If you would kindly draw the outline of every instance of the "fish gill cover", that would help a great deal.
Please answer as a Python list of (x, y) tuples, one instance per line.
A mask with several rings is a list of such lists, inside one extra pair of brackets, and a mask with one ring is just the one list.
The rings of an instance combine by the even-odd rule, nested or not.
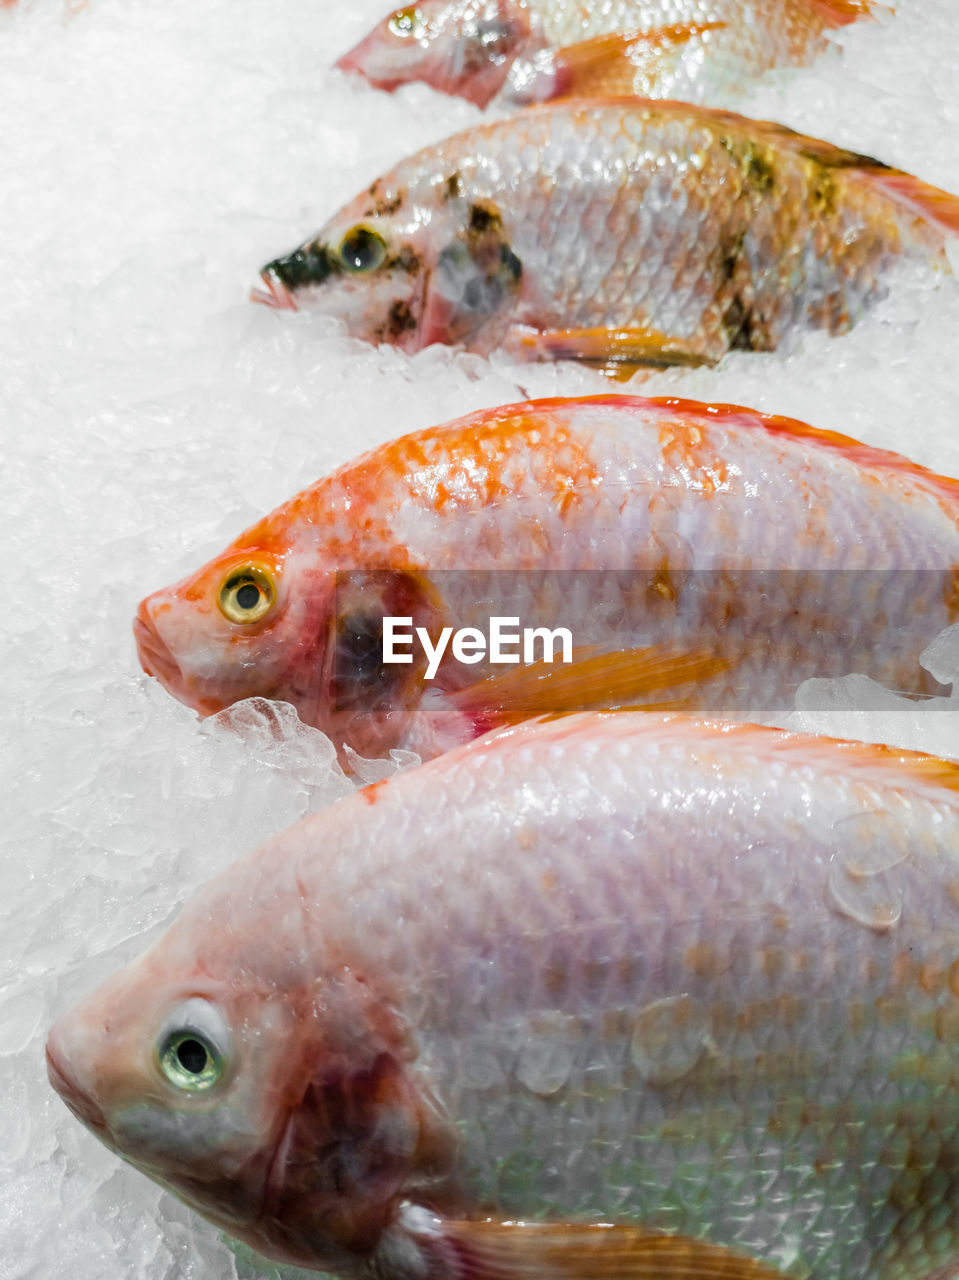
[[(175, 1200), (96, 1145), (50, 1092), (42, 1064), (43, 1034), (56, 1013), (145, 945), (193, 888), (261, 839), (344, 789), (327, 744), (262, 712), (260, 748), (209, 730), (139, 673), (128, 624), (139, 598), (215, 552), (254, 519), (362, 448), (476, 408), (535, 395), (599, 393), (608, 388), (601, 375), (566, 365), (532, 368), (429, 349), (412, 358), (347, 340), (323, 317), (277, 315), (246, 302), (258, 268), (279, 245), (295, 243), (401, 156), (481, 119), (474, 107), (413, 85), (390, 99), (327, 69), (383, 15), (381, 0), (341, 7), (305, 0), (267, 7), (259, 0), (89, 0), (83, 7), (39, 0), (0, 9), (0, 132), (3, 289), (0, 296), (5, 571), (3, 789), (0, 1021), (0, 1279), (71, 1276), (71, 1280), (225, 1280), (258, 1272)], [(959, 475), (959, 289), (922, 273), (840, 340), (812, 334), (787, 352), (729, 357), (718, 370), (656, 375), (629, 389), (746, 404), (902, 452), (943, 474)], [(902, 0), (895, 18), (854, 24), (839, 35), (843, 51), (721, 103), (883, 159), (946, 190), (959, 191), (959, 96), (954, 85), (959, 16), (954, 0)], [(831, 682), (818, 701), (853, 709), (827, 727), (959, 755), (957, 718), (884, 707), (891, 696)], [(945, 678), (956, 669), (955, 651), (938, 659)]]

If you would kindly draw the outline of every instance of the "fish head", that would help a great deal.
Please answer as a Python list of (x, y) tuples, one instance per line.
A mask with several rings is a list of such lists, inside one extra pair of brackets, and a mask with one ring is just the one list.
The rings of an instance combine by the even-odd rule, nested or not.
[[(206, 717), (246, 698), (262, 698), (291, 703), (302, 721), (328, 734), (339, 748), (345, 742), (361, 754), (380, 755), (404, 743), (422, 697), (426, 660), (421, 647), (388, 662), (384, 653), (384, 617), (406, 618), (436, 634), (442, 606), (425, 573), (407, 570), (339, 571), (336, 567), (338, 555), (312, 524), (305, 526), (314, 540), (268, 545), (266, 533), (270, 517), (193, 575), (142, 600), (133, 626), (141, 665), (175, 697)], [(289, 511), (278, 522), (296, 523)]]
[(338, 68), (359, 73), (376, 87), (391, 91), (410, 81), (422, 81), (444, 93), (461, 96), (484, 108), (503, 86), (511, 63), (525, 50), (530, 38), (529, 20), (525, 7), (516, 0), (421, 0), (416, 4), (399, 8), (382, 20), (362, 41), (337, 61)]
[(484, 355), (494, 347), (520, 292), (523, 270), (501, 210), (488, 199), (471, 197), (461, 171), (446, 165), (434, 173), (420, 174), (408, 185), (394, 178), (381, 179), (327, 223), (317, 236), (289, 254), (269, 262), (260, 274), (266, 288), (252, 292), (253, 299), (276, 308), (315, 307), (342, 320), (352, 336), (414, 352), (433, 343), (462, 344)]
[(286, 1118), (291, 1085), (288, 1067), (276, 1052), (276, 1042), (296, 1036), (295, 1011), (248, 971), (240, 981), (223, 981), (221, 963), (232, 951), (228, 936), (219, 935), (225, 955), (209, 966), (210, 952), (191, 955), (180, 932), (101, 985), (77, 1007), (62, 1015), (49, 1032), (46, 1052), (49, 1081), (71, 1111), (105, 1145), (230, 1232), (240, 1235), (261, 1216)]
[(155, 592), (141, 602), (133, 627), (141, 664), (147, 673), (156, 677), (176, 698), (204, 715), (214, 714), (242, 698), (259, 696), (300, 703), (312, 693), (312, 672), (324, 613), (332, 589), (323, 571), (308, 568), (291, 547), (276, 547), (242, 539), (197, 572), (170, 587)]
[(392, 1004), (327, 948), (307, 944), (307, 914), (287, 850), (268, 846), (268, 876), (243, 874), (251, 859), (221, 876), (219, 892), (199, 894), (151, 949), (59, 1018), (49, 1032), (46, 1053), (49, 1082), (73, 1114), (105, 1145), (219, 1227), (271, 1258), (348, 1274), (360, 1267), (395, 1215), (401, 1198), (423, 1178), (433, 1179), (453, 1157), (455, 1142), (433, 1099), (419, 1091), (410, 1067), (416, 1046)]

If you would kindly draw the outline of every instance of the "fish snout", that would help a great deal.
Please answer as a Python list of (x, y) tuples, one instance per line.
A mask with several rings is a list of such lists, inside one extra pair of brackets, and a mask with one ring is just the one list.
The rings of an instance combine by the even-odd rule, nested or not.
[(410, 79), (387, 69), (383, 62), (381, 52), (371, 38), (367, 37), (340, 57), (333, 65), (345, 73), (358, 75), (365, 79), (372, 87), (388, 92), (393, 92)]
[(178, 663), (158, 631), (151, 615), (150, 602), (153, 597), (149, 597), (140, 602), (133, 626), (138, 658), (143, 669), (148, 675), (156, 677), (166, 688), (177, 687), (182, 683), (182, 673)]
[(266, 287), (265, 289), (252, 288), (250, 295), (250, 300), (278, 310), (298, 310), (297, 305), (290, 290), (280, 277), (274, 266), (270, 264), (261, 271), (260, 277)]
[(69, 1051), (63, 1042), (69, 1036), (63, 1031), (62, 1019), (54, 1025), (49, 1034), (45, 1051), (48, 1079), (51, 1086), (75, 1117), (99, 1136), (105, 1135), (107, 1131), (106, 1119), (103, 1112), (87, 1091), (82, 1088), (69, 1064), (70, 1058)]

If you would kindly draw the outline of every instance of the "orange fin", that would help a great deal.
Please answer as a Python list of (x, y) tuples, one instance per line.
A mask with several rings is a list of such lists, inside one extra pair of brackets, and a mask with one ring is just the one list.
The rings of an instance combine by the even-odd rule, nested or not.
[(873, 0), (808, 0), (810, 7), (819, 12), (829, 28), (838, 28), (852, 23), (863, 17), (871, 17), (879, 10), (893, 12), (884, 5), (878, 4)]
[(909, 174), (894, 169), (882, 170), (870, 174), (870, 181), (889, 195), (895, 203), (936, 227), (948, 236), (959, 236), (959, 197), (932, 186)]
[(615, 33), (599, 36), (558, 50), (553, 58), (554, 80), (552, 97), (617, 95), (633, 93), (638, 73), (655, 74), (661, 60), (675, 54), (692, 39), (712, 30), (724, 28), (727, 24), (719, 22), (668, 25), (645, 32)]
[(541, 661), (524, 665), (469, 686), (451, 695), (461, 710), (485, 729), (513, 724), (541, 716), (561, 716), (588, 709), (610, 709), (643, 704), (644, 709), (679, 709), (696, 700), (682, 697), (651, 703), (648, 695), (680, 686), (705, 682), (728, 669), (730, 662), (703, 650), (691, 651), (675, 646), (661, 646), (609, 652), (586, 646), (573, 651), (571, 663)]
[(716, 364), (718, 358), (696, 349), (691, 341), (674, 338), (655, 330), (626, 328), (614, 329), (596, 327), (546, 331), (518, 331), (515, 344), (527, 359), (540, 360), (574, 359), (616, 376), (628, 377), (636, 369), (643, 366), (663, 368), (676, 366), (695, 367)]
[[(959, 480), (938, 474), (898, 453), (871, 446), (835, 431), (814, 427), (801, 421), (780, 415), (764, 413), (746, 407), (727, 404), (708, 404), (676, 397), (658, 397), (646, 400), (638, 397), (610, 397), (608, 402), (623, 404), (631, 402), (640, 407), (674, 409), (683, 419), (695, 419), (707, 425), (728, 423), (777, 435), (809, 441), (812, 445), (839, 453), (857, 466), (885, 471), (906, 478), (946, 501), (954, 518), (959, 512)], [(606, 397), (592, 397), (602, 403)]]
[(686, 1237), (661, 1235), (638, 1228), (613, 1224), (566, 1224), (486, 1221), (444, 1221), (439, 1230), (444, 1246), (456, 1259), (455, 1277), (459, 1280), (468, 1275), (471, 1280), (674, 1280), (784, 1280), (782, 1271), (721, 1246)]

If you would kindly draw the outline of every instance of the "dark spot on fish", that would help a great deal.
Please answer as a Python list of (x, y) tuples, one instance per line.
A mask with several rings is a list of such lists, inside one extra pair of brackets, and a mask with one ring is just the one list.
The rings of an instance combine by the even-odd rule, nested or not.
[(380, 180), (376, 180), (368, 190), (373, 202), (364, 215), (370, 217), (387, 216), (396, 212), (403, 204), (405, 197), (405, 193), (397, 191), (391, 198), (381, 194), (381, 187)]
[(292, 253), (268, 263), (265, 270), (274, 273), (280, 281), (292, 291), (307, 285), (322, 283), (331, 275), (342, 270), (340, 264), (324, 245), (309, 245), (298, 249)]
[(404, 333), (415, 329), (417, 322), (406, 301), (399, 299), (392, 303), (388, 315), (387, 323), (385, 327), (385, 335), (390, 341), (398, 338)]
[(493, 206), (476, 203), (470, 206), (469, 215), (469, 227), (470, 231), (481, 234), (502, 226), (502, 219), (497, 209)]
[(366, 612), (351, 612), (337, 619), (330, 689), (332, 704), (336, 710), (358, 707), (367, 709), (390, 702), (390, 692), (397, 682), (397, 669), (393, 664), (385, 665), (383, 659), (383, 623), (381, 614)]
[(736, 294), (729, 304), (722, 318), (722, 325), (728, 345), (728, 349), (740, 351), (764, 351), (773, 349), (759, 319), (751, 306), (745, 304), (740, 296)]
[(749, 146), (744, 158), (743, 165), (747, 185), (759, 194), (768, 194), (774, 188), (774, 169), (768, 158)]
[(390, 269), (396, 269), (409, 274), (415, 274), (421, 269), (422, 263), (420, 255), (409, 245), (400, 246), (398, 253), (385, 261), (384, 266)]
[(457, 199), (461, 197), (463, 193), (463, 184), (460, 172), (456, 171), (447, 178), (445, 186), (445, 194), (444, 198), (448, 201)]
[(832, 215), (836, 211), (837, 189), (835, 180), (830, 172), (822, 167), (817, 167), (810, 191), (810, 199), (814, 219)]
[(502, 244), (500, 250), (501, 258), (501, 262), (504, 268), (512, 277), (514, 281), (518, 281), (522, 274), (522, 264), (520, 260), (517, 256), (507, 244)]
[(720, 247), (720, 253), (718, 273), (721, 285), (729, 282), (734, 276), (741, 258), (745, 236), (745, 232), (740, 232), (735, 240)]

